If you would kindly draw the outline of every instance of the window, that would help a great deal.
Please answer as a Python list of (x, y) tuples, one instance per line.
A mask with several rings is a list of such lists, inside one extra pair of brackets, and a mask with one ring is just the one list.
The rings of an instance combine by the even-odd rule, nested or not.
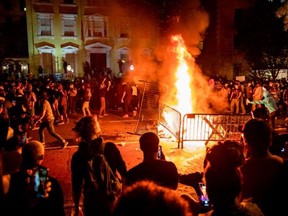
[(74, 15), (62, 15), (62, 35), (65, 36), (76, 36), (76, 16)]
[(75, 4), (76, 2), (76, 0), (62, 0), (63, 4)]
[(121, 24), (120, 25), (120, 32), (119, 37), (122, 38), (128, 38), (129, 36), (129, 28), (127, 23), (123, 23)]
[(52, 36), (53, 34), (53, 15), (51, 14), (38, 14), (38, 36)]
[(85, 36), (88, 37), (105, 37), (107, 36), (106, 23), (105, 18), (102, 16), (88, 16), (87, 18), (86, 16), (84, 27)]

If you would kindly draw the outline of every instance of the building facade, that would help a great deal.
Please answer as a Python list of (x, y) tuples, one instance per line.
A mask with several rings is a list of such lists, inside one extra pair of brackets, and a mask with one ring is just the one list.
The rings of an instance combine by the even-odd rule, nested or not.
[[(134, 1), (123, 0), (121, 1), (113, 0), (4, 0), (5, 4), (1, 9), (0, 21), (7, 22), (7, 6), (12, 5), (10, 13), (14, 19), (25, 16), (27, 21), (28, 65), (29, 72), (37, 77), (43, 74), (58, 74), (62, 75), (70, 72), (75, 76), (82, 76), (90, 71), (98, 75), (109, 68), (115, 76), (121, 76), (123, 71), (128, 70), (130, 63), (136, 64), (143, 59), (139, 52), (139, 48), (147, 55), (152, 55), (153, 49), (162, 36), (156, 34), (158, 26), (151, 24), (153, 30), (142, 26), (147, 23), (143, 19), (144, 15), (139, 7), (135, 10), (127, 9), (125, 3)], [(254, 4), (255, 0), (201, 0), (202, 7), (209, 13), (209, 26), (205, 34), (201, 53), (196, 59), (205, 74), (225, 76), (229, 79), (248, 74), (250, 70), (242, 54), (235, 45), (237, 41), (237, 30), (236, 25), (242, 11)], [(11, 12), (25, 4), (26, 11)], [(142, 25), (141, 32), (135, 31)], [(152, 37), (149, 31), (155, 33)], [(0, 51), (4, 48), (0, 45)]]
[(128, 16), (124, 8), (117, 6), (117, 11), (113, 9), (112, 5), (113, 1), (97, 0), (26, 0), (26, 4), (28, 43), (30, 72), (37, 76), (49, 74), (59, 74), (64, 76), (68, 73), (76, 77), (81, 77), (87, 74), (98, 75), (110, 69), (115, 76), (121, 76), (123, 71), (132, 60), (130, 53), (131, 33), (132, 35), (131, 27), (135, 19)]
[(206, 10), (208, 11), (210, 19), (209, 27), (208, 27), (204, 41), (202, 53), (199, 60), (202, 68), (209, 75), (217, 75), (226, 77), (229, 79), (233, 79), (237, 76), (244, 76), (248, 73), (250, 69), (245, 60), (241, 52), (237, 50), (236, 42), (237, 36), (237, 21), (240, 17), (241, 11), (246, 9), (253, 5), (255, 1), (253, 0), (203, 0), (203, 4)]

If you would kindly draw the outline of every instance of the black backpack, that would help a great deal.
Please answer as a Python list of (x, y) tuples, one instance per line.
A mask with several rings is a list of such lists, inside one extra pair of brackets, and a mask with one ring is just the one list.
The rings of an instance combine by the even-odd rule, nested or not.
[(91, 192), (102, 197), (103, 198), (105, 197), (112, 201), (115, 200), (120, 193), (122, 188), (122, 184), (120, 180), (117, 175), (113, 172), (106, 159), (104, 154), (105, 144), (102, 139), (103, 138), (97, 138), (96, 140), (92, 141), (92, 146), (94, 141), (95, 142), (101, 142), (99, 150), (95, 153), (93, 155), (87, 162), (88, 173), (87, 178), (87, 183), (88, 183), (90, 188), (89, 188)]

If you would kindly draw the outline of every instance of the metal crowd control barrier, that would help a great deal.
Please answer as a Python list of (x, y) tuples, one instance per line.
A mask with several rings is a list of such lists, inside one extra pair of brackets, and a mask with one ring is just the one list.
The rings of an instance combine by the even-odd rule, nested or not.
[(175, 109), (169, 106), (164, 104), (160, 104), (159, 107), (159, 119), (158, 123), (160, 124), (170, 132), (178, 141), (178, 148), (180, 148), (180, 144), (181, 138), (180, 140), (181, 132), (181, 113)]
[(241, 140), (241, 134), (242, 134), (241, 130), (243, 126), (248, 120), (252, 118), (252, 115), (234, 114), (184, 114), (182, 123), (181, 140), (181, 148), (185, 147), (184, 146), (184, 142), (189, 141), (205, 141), (205, 145), (207, 145), (209, 141), (218, 141), (228, 139), (239, 141)]

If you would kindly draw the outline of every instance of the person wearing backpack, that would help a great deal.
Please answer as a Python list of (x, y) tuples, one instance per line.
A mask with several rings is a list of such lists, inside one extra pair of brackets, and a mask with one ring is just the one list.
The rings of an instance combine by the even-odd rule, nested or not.
[(78, 121), (73, 129), (81, 140), (77, 151), (73, 155), (71, 161), (71, 171), (72, 185), (73, 199), (75, 207), (75, 216), (79, 215), (80, 198), (83, 193), (83, 211), (86, 216), (94, 215), (101, 216), (106, 216), (110, 215), (116, 197), (115, 193), (119, 192), (119, 187), (113, 187), (119, 185), (119, 180), (117, 185), (117, 178), (116, 173), (121, 175), (122, 188), (125, 184), (125, 179), (127, 171), (126, 165), (117, 146), (112, 142), (104, 143), (104, 140), (100, 137), (101, 131), (96, 115), (94, 116), (87, 116), (83, 117)]

